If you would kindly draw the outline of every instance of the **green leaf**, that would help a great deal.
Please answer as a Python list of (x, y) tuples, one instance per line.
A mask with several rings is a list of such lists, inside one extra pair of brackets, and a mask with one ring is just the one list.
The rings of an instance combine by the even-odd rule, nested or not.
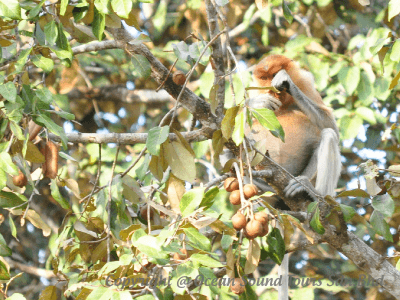
[(382, 236), (388, 241), (393, 242), (393, 238), (390, 232), (389, 226), (384, 219), (384, 215), (380, 212), (376, 210), (375, 209), (371, 216), (370, 221), (371, 225), (376, 232)]
[(352, 218), (356, 213), (356, 212), (353, 207), (341, 204), (339, 204), (340, 207), (343, 213), (344, 218), (345, 222), (347, 222), (351, 220)]
[[(189, 52), (192, 59), (197, 61), (200, 57), (200, 56), (206, 45), (207, 44), (203, 41), (199, 41), (194, 43), (189, 46)], [(208, 64), (211, 53), (211, 52), (210, 48), (207, 48), (204, 53), (199, 62), (201, 64), (205, 66)]]
[(273, 111), (266, 108), (262, 108), (260, 109), (252, 109), (252, 113), (253, 115), (259, 122), (262, 126), (270, 130), (272, 134), (279, 137), (284, 143), (285, 141), (285, 135), (284, 131), (277, 118), (274, 112)]
[(43, 5), (46, 0), (42, 0), (38, 5), (29, 11), (29, 13), (28, 17), (32, 19), (33, 18), (37, 16), (41, 10)]
[(289, 8), (285, 2), (286, 1), (282, 1), (282, 7), (284, 16), (287, 21), (291, 24), (293, 21), (293, 16)]
[(189, 47), (184, 41), (182, 41), (177, 44), (172, 44), (172, 47), (175, 54), (178, 58), (189, 63), (191, 63), (193, 59), (190, 54)]
[(389, 90), (390, 84), (389, 80), (386, 78), (382, 77), (378, 77), (374, 83), (374, 89), (375, 93), (374, 96), (378, 99), (384, 101), (386, 101), (391, 91)]
[(3, 257), (7, 256), (11, 256), (12, 252), (12, 250), (8, 247), (6, 242), (3, 236), (0, 233), (0, 256), (4, 256)]
[(0, 14), (1, 16), (16, 20), (21, 19), (21, 8), (19, 4), (18, 0), (0, 0)]
[(11, 121), (10, 124), (10, 128), (13, 133), (17, 138), (19, 140), (25, 140), (25, 137), (21, 128), (15, 121)]
[(344, 87), (348, 95), (352, 95), (359, 83), (360, 77), (360, 71), (359, 67), (355, 66), (351, 67), (346, 67), (340, 70), (339, 74), (338, 72), (338, 77), (340, 82)]
[(263, 239), (262, 241), (262, 245), (265, 252), (266, 251), (268, 256), (276, 263), (281, 265), (285, 252), (285, 244), (280, 232), (278, 228), (273, 228), (272, 230), (267, 236), (266, 243)]
[(96, 9), (101, 13), (106, 14), (104, 15), (112, 14), (111, 5), (111, 0), (95, 0), (94, 3)]
[(138, 248), (139, 251), (145, 254), (150, 258), (153, 258), (161, 262), (169, 258), (169, 256), (168, 252), (164, 251), (160, 245), (158, 244), (157, 239), (156, 237), (148, 235), (144, 236), (142, 236), (134, 242), (132, 242), (134, 246)]
[(10, 75), (19, 73), (20, 72), (26, 67), (27, 59), (33, 48), (31, 47), (28, 48), (21, 51), (17, 61), (14, 66), (15, 66), (15, 71), (11, 74)]
[(214, 186), (206, 192), (200, 205), (198, 206), (200, 207), (204, 207), (204, 210), (206, 210), (212, 206), (214, 202), (216, 197), (219, 193), (220, 191), (218, 187), (219, 186)]
[(367, 107), (358, 107), (356, 110), (356, 114), (360, 117), (368, 122), (372, 125), (375, 125), (376, 123), (376, 121), (374, 111)]
[(148, 137), (146, 141), (146, 145), (150, 153), (150, 154), (159, 156), (160, 146), (161, 144), (167, 140), (169, 132), (169, 126), (164, 126), (162, 127), (155, 127), (149, 130)]
[(343, 139), (350, 139), (355, 138), (358, 134), (360, 130), (360, 128), (363, 124), (363, 119), (356, 115), (352, 116), (353, 117), (347, 116), (343, 117), (340, 122), (341, 125), (340, 128), (341, 135)]
[(134, 71), (133, 70), (134, 75), (139, 76), (137, 77), (148, 78), (151, 74), (151, 67), (149, 62), (144, 56), (136, 54), (134, 54), (131, 59), (131, 61), (133, 65)]
[(114, 11), (119, 17), (124, 18), (128, 18), (133, 6), (132, 0), (114, 0), (110, 2)]
[(14, 103), (16, 100), (17, 95), (17, 91), (15, 85), (12, 83), (14, 82), (8, 82), (5, 84), (1, 84), (0, 87), (0, 94), (7, 100)]
[(357, 89), (358, 96), (359, 100), (361, 100), (364, 105), (369, 106), (372, 102), (374, 98), (374, 89), (373, 84), (370, 79), (368, 75), (364, 72), (361, 72), (360, 82), (359, 83)]
[(317, 233), (322, 234), (326, 231), (325, 230), (323, 226), (320, 221), (320, 213), (318, 205), (315, 210), (315, 212), (310, 223), (311, 226)]
[(44, 30), (47, 42), (48, 42), (48, 45), (54, 45), (56, 42), (58, 35), (58, 28), (54, 20), (52, 20), (44, 26)]
[[(0, 280), (6, 280), (6, 281), (10, 279), (11, 278), (9, 273), (7, 269), (7, 267), (1, 260), (0, 262)], [(12, 295), (11, 297), (6, 298), (8, 299), (11, 299)], [(14, 295), (17, 293), (12, 294)]]
[(53, 70), (54, 66), (54, 62), (52, 59), (44, 57), (45, 56), (39, 55), (33, 55), (31, 58), (31, 60), (35, 66), (42, 69), (45, 73), (48, 73)]
[(105, 26), (105, 14), (101, 12), (95, 7), (94, 8), (94, 16), (92, 26), (92, 31), (96, 38), (100, 41), (103, 39), (104, 32)]
[(11, 214), (9, 214), (8, 221), (9, 219), (9, 224), (11, 233), (15, 239), (16, 238), (18, 241), (17, 236), (17, 229), (13, 220), (11, 216)]
[(13, 163), (11, 156), (6, 152), (1, 152), (0, 155), (0, 169), (4, 170), (6, 172), (11, 175), (17, 175), (19, 174), (17, 166)]
[(388, 6), (388, 21), (390, 22), (392, 18), (399, 14), (400, 12), (400, 0), (390, 0)]
[(64, 31), (63, 26), (61, 23), (57, 23), (58, 31), (58, 33), (56, 41), (56, 46), (60, 49), (66, 51), (60, 51), (56, 49), (52, 48), (51, 48), (56, 54), (60, 59), (72, 59), (72, 52), (71, 47), (67, 38)]
[(60, 192), (57, 184), (55, 179), (53, 179), (52, 178), (50, 187), (51, 189), (51, 194), (54, 199), (59, 203), (61, 207), (68, 210), (70, 207), (69, 202), (65, 200), (62, 196)]
[(195, 253), (197, 254), (193, 254), (189, 259), (195, 263), (197, 263), (196, 262), (202, 265), (213, 268), (223, 267), (224, 265), (218, 261), (212, 258), (207, 255), (201, 254)]
[(237, 115), (238, 109), (239, 111), (239, 106), (235, 106), (228, 109), (227, 110), (221, 124), (221, 130), (224, 137), (228, 140), (231, 138), (234, 128), (235, 123), (235, 119)]
[(63, 129), (52, 120), (52, 119), (45, 115), (40, 115), (35, 118), (35, 123), (39, 124), (45, 127), (53, 133), (60, 137), (64, 148), (66, 149), (68, 140), (66, 135)]
[(400, 59), (400, 39), (397, 39), (394, 43), (392, 47), (391, 53), (390, 55), (390, 59), (393, 61), (398, 62)]
[(228, 251), (228, 249), (233, 242), (233, 238), (229, 235), (225, 234), (222, 236), (221, 243), (222, 248), (224, 251)]
[(75, 120), (75, 115), (64, 111), (46, 110), (48, 112), (57, 114), (59, 116), (64, 119), (69, 120)]
[(60, 15), (63, 16), (64, 16), (65, 13), (68, 5), (68, 2), (70, 1), (66, 0), (61, 0), (60, 11)]
[(51, 104), (53, 103), (53, 95), (50, 91), (50, 90), (46, 88), (41, 88), (43, 89), (37, 89), (35, 92), (36, 96), (43, 102), (50, 105)]
[(198, 249), (203, 250), (209, 252), (211, 251), (211, 244), (209, 239), (202, 234), (200, 234), (198, 230), (194, 228), (185, 228), (183, 229), (191, 245), (192, 246)]
[(383, 214), (386, 217), (390, 217), (394, 214), (395, 205), (393, 200), (389, 194), (385, 194), (383, 195), (378, 195), (373, 198), (372, 203), (372, 207), (376, 210)]
[(243, 141), (244, 137), (245, 123), (245, 116), (243, 110), (242, 112), (238, 114), (235, 118), (235, 124), (234, 129), (232, 135), (232, 139), (235, 143), (236, 145), (240, 145)]
[(87, 296), (86, 300), (107, 300), (111, 299), (113, 293), (113, 289), (112, 289), (108, 287), (100, 286), (96, 288)]
[(186, 192), (182, 197), (180, 202), (179, 205), (182, 216), (185, 217), (191, 214), (198, 207), (202, 200), (204, 195), (204, 188), (197, 188)]
[(13, 192), (0, 191), (0, 208), (9, 208), (17, 206), (22, 204), (25, 202), (27, 202), (27, 200), (25, 196), (12, 193)]

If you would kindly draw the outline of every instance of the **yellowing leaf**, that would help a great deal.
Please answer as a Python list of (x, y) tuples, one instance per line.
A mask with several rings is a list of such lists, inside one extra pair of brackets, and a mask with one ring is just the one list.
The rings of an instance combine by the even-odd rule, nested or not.
[(27, 213), (26, 218), (31, 222), (33, 226), (42, 230), (44, 236), (49, 236), (51, 232), (51, 228), (43, 221), (39, 214), (38, 214), (33, 210), (29, 209)]
[(179, 213), (180, 213), (179, 204), (182, 197), (186, 191), (184, 184), (184, 181), (179, 179), (172, 174), (170, 174), (170, 176), (168, 180), (167, 189), (168, 200), (171, 206), (171, 208), (174, 212)]
[(42, 291), (39, 297), (39, 300), (57, 300), (57, 288), (54, 286), (48, 286)]
[(257, 267), (259, 263), (260, 257), (260, 252), (261, 254), (260, 248), (256, 240), (250, 240), (249, 245), (249, 247), (247, 251), (246, 260), (244, 271), (245, 274), (249, 274), (254, 272)]
[(33, 163), (44, 163), (45, 161), (45, 157), (33, 143), (34, 142), (28, 141), (27, 145), (27, 149), (25, 157), (26, 160)]
[(166, 154), (165, 152), (166, 159), (168, 163), (171, 168), (173, 174), (178, 178), (189, 182), (193, 182), (195, 178), (196, 174), (196, 169), (195, 165), (194, 158), (190, 152), (180, 143), (176, 142), (167, 142), (165, 145)]

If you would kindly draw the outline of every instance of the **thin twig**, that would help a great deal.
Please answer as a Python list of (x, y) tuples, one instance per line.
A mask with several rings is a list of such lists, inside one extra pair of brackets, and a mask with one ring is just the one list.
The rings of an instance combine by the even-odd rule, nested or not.
[(108, 235), (107, 250), (107, 262), (110, 262), (110, 248), (111, 228), (111, 212), (112, 192), (112, 185), (116, 163), (118, 159), (119, 149), (120, 151), (120, 145), (118, 145), (114, 161), (112, 166), (110, 179), (109, 184), (109, 194), (107, 207), (108, 219), (108, 232), (107, 237)]

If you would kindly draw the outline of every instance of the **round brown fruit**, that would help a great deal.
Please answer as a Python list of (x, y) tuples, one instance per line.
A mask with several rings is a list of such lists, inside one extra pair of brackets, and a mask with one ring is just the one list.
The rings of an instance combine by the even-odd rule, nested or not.
[(180, 253), (178, 252), (174, 253), (173, 258), (175, 261), (184, 260), (187, 258), (187, 250), (183, 248), (181, 250), (180, 248)]
[(243, 293), (245, 290), (245, 284), (242, 278), (234, 278), (231, 282), (230, 287), (231, 291), (236, 294), (238, 295)]
[(27, 178), (19, 169), (19, 173), (18, 175), (13, 177), (13, 183), (14, 185), (19, 187), (23, 187), (27, 185)]
[(247, 223), (246, 228), (246, 234), (249, 239), (253, 239), (259, 236), (263, 233), (263, 227), (262, 223), (254, 219)]
[(239, 189), (239, 184), (237, 178), (232, 177), (228, 177), (224, 182), (224, 187), (227, 192), (231, 192)]
[(258, 191), (256, 186), (253, 184), (246, 184), (245, 186), (244, 184), (243, 190), (245, 198), (248, 199), (256, 195), (257, 195)]
[(234, 228), (239, 231), (239, 230), (243, 229), (246, 225), (246, 217), (239, 211), (234, 215), (232, 216), (231, 220)]
[(241, 202), (240, 196), (240, 192), (239, 190), (235, 190), (232, 192), (231, 193), (229, 197), (229, 202), (230, 200), (231, 204), (235, 205), (239, 205)]
[(264, 224), (268, 224), (268, 220), (269, 221), (267, 213), (264, 211), (259, 212), (255, 213), (254, 218), (256, 220), (260, 222), (264, 225)]
[[(147, 209), (147, 205), (141, 208), (140, 213), (141, 218), (147, 221), (148, 219)], [(151, 208), (150, 210), (150, 219), (152, 219), (154, 214), (153, 210)]]
[(269, 230), (269, 225), (270, 224), (266, 223), (264, 224), (263, 225), (263, 230), (261, 234), (260, 233), (260, 237), (262, 237), (268, 234)]
[(186, 80), (186, 76), (183, 72), (178, 70), (173, 73), (173, 80), (175, 84), (182, 85), (184, 84)]

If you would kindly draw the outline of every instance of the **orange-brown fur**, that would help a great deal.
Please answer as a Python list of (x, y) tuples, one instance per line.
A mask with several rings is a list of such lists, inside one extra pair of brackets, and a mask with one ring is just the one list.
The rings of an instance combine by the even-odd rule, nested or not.
[[(270, 93), (282, 102), (282, 106), (275, 112), (277, 117), (285, 132), (285, 143), (271, 134), (269, 130), (266, 129), (256, 121), (254, 121), (250, 134), (255, 141), (265, 140), (268, 145), (269, 156), (293, 175), (296, 176), (300, 175), (307, 165), (313, 152), (318, 146), (320, 139), (321, 130), (314, 124), (309, 119), (298, 107), (290, 94), (284, 91), (278, 94), (268, 90), (265, 93)], [(326, 111), (330, 112), (329, 108), (325, 106), (319, 94), (315, 89), (313, 79), (305, 76), (303, 72), (294, 61), (280, 55), (271, 55), (260, 62), (256, 67), (254, 74), (254, 78), (259, 86), (271, 86), (271, 82), (276, 73), (282, 69), (286, 70), (293, 81), (304, 94), (317, 103)]]

